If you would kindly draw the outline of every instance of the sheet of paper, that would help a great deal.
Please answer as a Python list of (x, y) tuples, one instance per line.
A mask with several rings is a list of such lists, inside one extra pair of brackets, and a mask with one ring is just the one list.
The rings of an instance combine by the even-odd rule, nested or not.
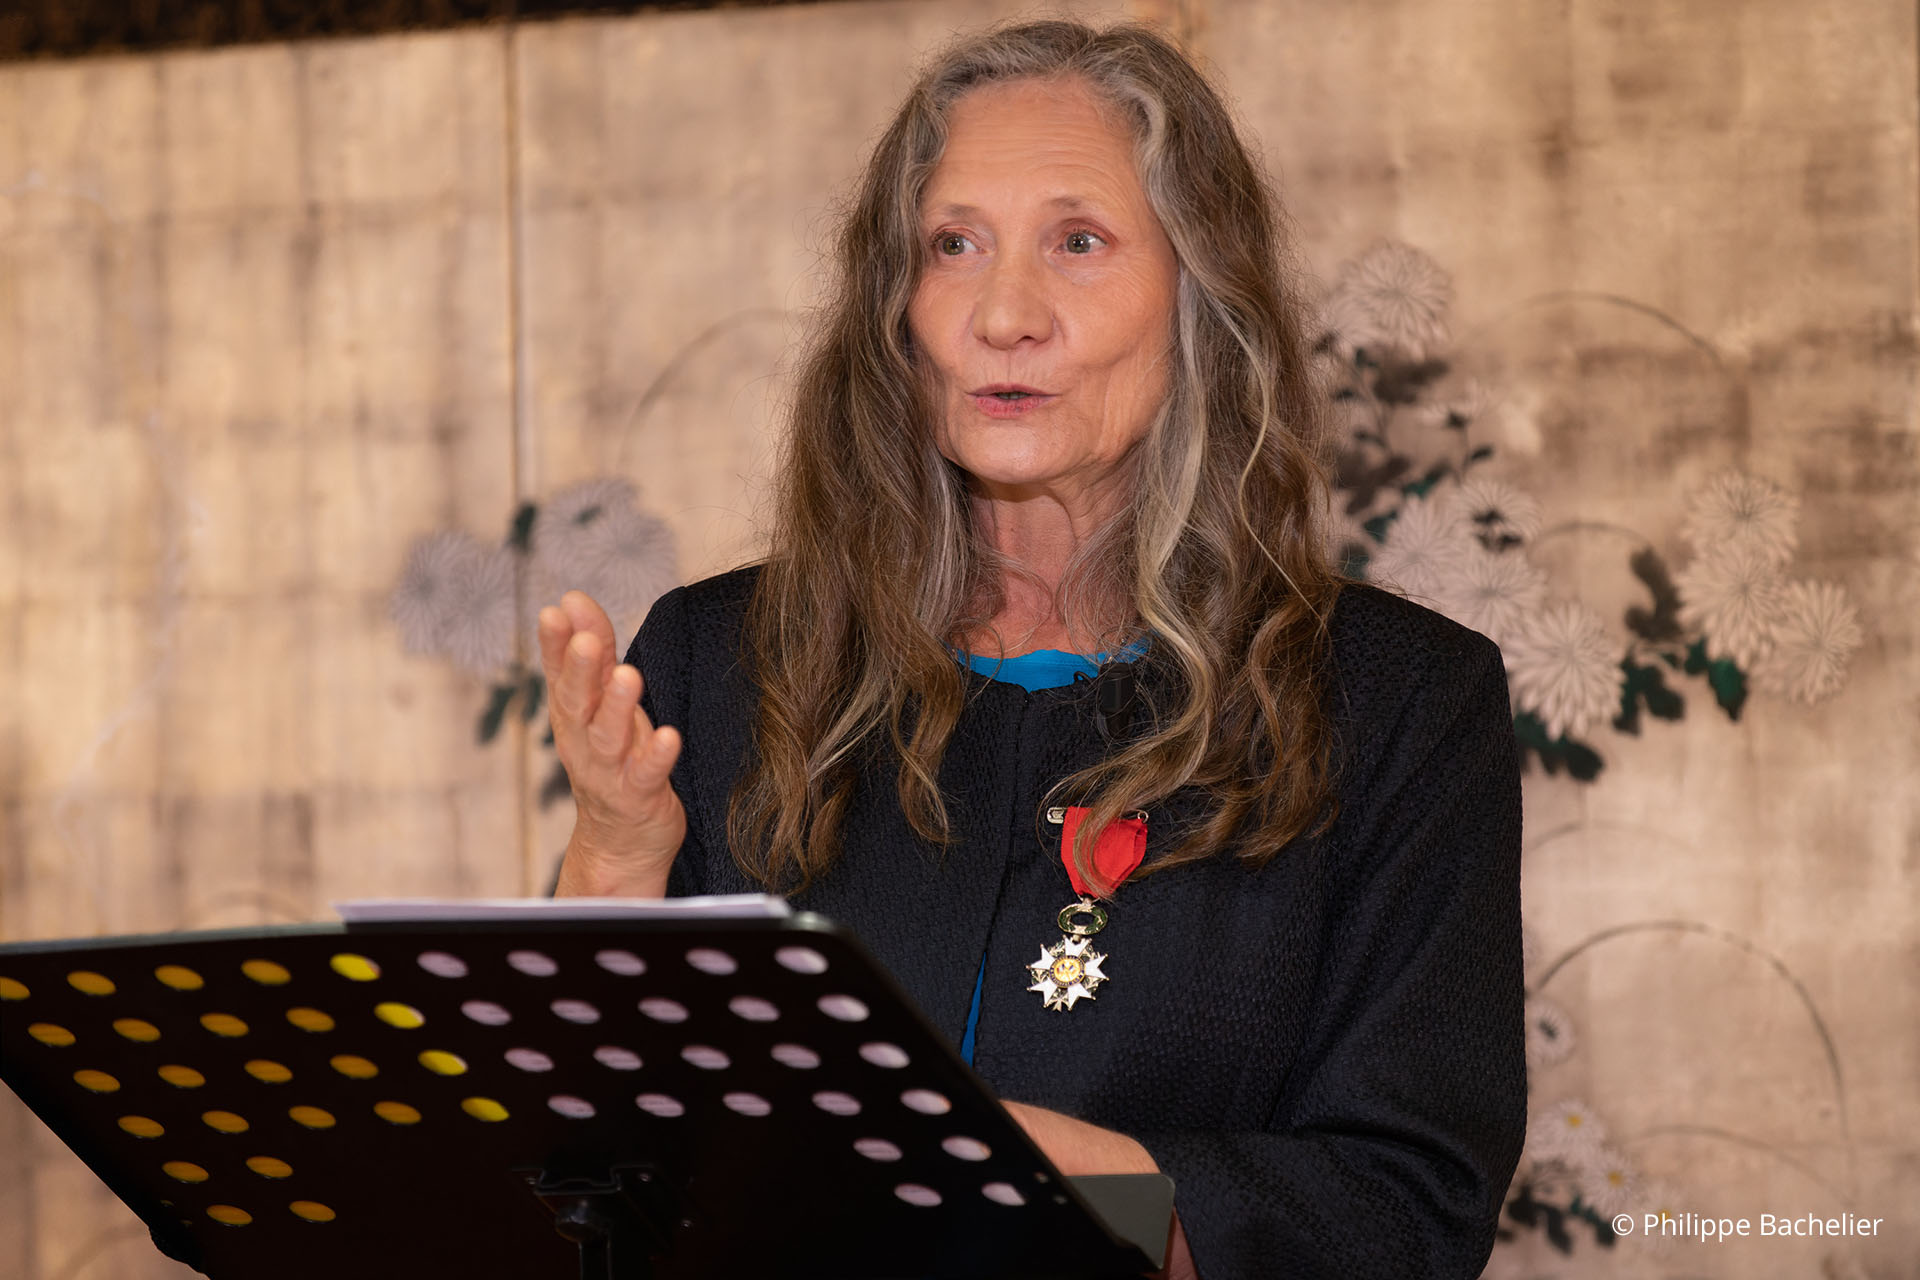
[(718, 895), (663, 899), (606, 898), (512, 899), (461, 899), (427, 898), (372, 899), (339, 902), (332, 905), (345, 923), (387, 922), (604, 920), (635, 919), (751, 919), (788, 917), (793, 911), (784, 899), (767, 895)]

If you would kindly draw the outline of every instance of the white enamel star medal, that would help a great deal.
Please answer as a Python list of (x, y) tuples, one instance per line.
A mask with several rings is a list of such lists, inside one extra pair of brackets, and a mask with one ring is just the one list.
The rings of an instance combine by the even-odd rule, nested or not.
[[(1108, 957), (1092, 949), (1090, 939), (1107, 923), (1107, 912), (1090, 899), (1084, 898), (1062, 910), (1058, 919), (1064, 934), (1059, 941), (1042, 949), (1039, 959), (1027, 967), (1035, 980), (1026, 990), (1041, 993), (1046, 1009), (1069, 1010), (1082, 998), (1092, 999), (1096, 990), (1107, 979), (1100, 967)], [(1076, 918), (1083, 914), (1091, 917), (1084, 924)]]
[[(1098, 988), (1109, 979), (1101, 968), (1108, 956), (1092, 948), (1091, 939), (1108, 925), (1108, 911), (1096, 901), (1095, 889), (1081, 873), (1071, 854), (1077, 827), (1090, 810), (1078, 807), (1048, 809), (1047, 819), (1062, 826), (1061, 859), (1079, 899), (1059, 911), (1056, 922), (1062, 935), (1058, 941), (1042, 948), (1039, 959), (1026, 966), (1033, 981), (1026, 989), (1040, 994), (1047, 1009), (1069, 1012), (1081, 999), (1093, 999)], [(1100, 833), (1093, 854), (1093, 873), (1102, 886), (1119, 886), (1144, 858), (1146, 838), (1146, 813), (1138, 811), (1130, 817), (1119, 819)]]

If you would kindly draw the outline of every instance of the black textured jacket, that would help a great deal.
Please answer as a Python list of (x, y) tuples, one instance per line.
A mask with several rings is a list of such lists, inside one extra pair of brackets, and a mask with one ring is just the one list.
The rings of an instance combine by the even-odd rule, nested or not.
[[(1348, 587), (1334, 613), (1332, 707), (1340, 745), (1340, 817), (1322, 836), (1297, 840), (1259, 872), (1222, 856), (1122, 886), (1099, 940), (1109, 981), (1069, 1013), (1044, 1009), (1026, 967), (1059, 933), (1054, 917), (1074, 896), (1039, 808), (1047, 787), (1109, 749), (1095, 721), (1090, 682), (1032, 692), (967, 671), (970, 696), (940, 776), (959, 841), (941, 856), (911, 833), (898, 806), (891, 772), (866, 775), (848, 818), (843, 862), (792, 902), (853, 927), (938, 1027), (960, 1042), (983, 952), (986, 966), (974, 1068), (1001, 1096), (1054, 1109), (1134, 1136), (1177, 1183), (1177, 1208), (1202, 1279), (1475, 1277), (1484, 1263), (1526, 1125), (1519, 883), (1520, 791), (1506, 685), (1496, 647), (1436, 614), (1371, 588)], [(646, 713), (685, 735), (673, 782), (687, 809), (689, 835), (672, 875), (673, 894), (755, 892), (725, 851), (725, 802), (750, 740), (753, 694), (738, 660), (743, 613), (757, 571), (751, 567), (674, 590), (656, 603), (627, 656), (643, 673)], [(1149, 810), (1149, 862), (1195, 807), (1185, 793)], [(1137, 669), (1146, 700), (1164, 708), (1178, 678), (1147, 654)]]

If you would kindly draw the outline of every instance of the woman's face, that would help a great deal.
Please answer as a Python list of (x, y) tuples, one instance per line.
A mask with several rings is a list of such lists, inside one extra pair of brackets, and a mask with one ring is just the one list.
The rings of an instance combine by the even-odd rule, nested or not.
[(1082, 83), (1021, 81), (982, 87), (962, 97), (950, 110), (948, 143), (921, 199), (924, 267), (907, 315), (916, 348), (935, 374), (942, 406), (935, 437), (941, 453), (973, 476), (986, 496), (1014, 501), (1052, 497), (1075, 515), (1105, 516), (1124, 496), (1121, 466), (1166, 397), (1177, 274), (1176, 258), (1135, 172), (1132, 138)]

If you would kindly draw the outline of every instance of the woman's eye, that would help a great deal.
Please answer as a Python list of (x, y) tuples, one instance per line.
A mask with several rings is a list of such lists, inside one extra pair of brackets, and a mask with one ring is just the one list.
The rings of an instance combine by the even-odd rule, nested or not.
[(1065, 241), (1065, 246), (1068, 252), (1074, 254), (1084, 254), (1092, 252), (1094, 248), (1102, 242), (1099, 236), (1089, 231), (1081, 230), (1069, 233)]
[(958, 233), (945, 233), (936, 237), (934, 243), (936, 252), (944, 256), (957, 256), (964, 253), (968, 242), (965, 236)]

